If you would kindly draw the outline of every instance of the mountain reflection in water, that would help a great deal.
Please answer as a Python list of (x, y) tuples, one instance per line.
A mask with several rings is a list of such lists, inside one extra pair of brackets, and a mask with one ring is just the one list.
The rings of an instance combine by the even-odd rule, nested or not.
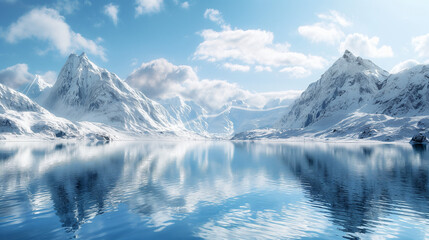
[(104, 145), (88, 145), (73, 143), (52, 144), (48, 143), (3, 143), (0, 147), (0, 239), (97, 238), (116, 239), (167, 238), (182, 239), (254, 239), (317, 238), (322, 239), (345, 238), (402, 238), (421, 239), (429, 237), (429, 150), (424, 146), (385, 144), (342, 144), (308, 143), (304, 144), (228, 142), (116, 142)]

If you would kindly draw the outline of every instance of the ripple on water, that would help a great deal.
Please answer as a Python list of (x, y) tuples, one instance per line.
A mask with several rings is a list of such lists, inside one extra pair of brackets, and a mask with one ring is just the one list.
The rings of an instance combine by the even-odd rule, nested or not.
[(0, 145), (0, 155), (8, 156), (0, 161), (0, 239), (65, 239), (69, 238), (142, 239), (200, 238), (209, 239), (294, 239), (298, 238), (339, 239), (404, 238), (421, 239), (429, 235), (429, 191), (428, 187), (429, 155), (426, 149), (417, 150), (407, 145), (311, 144), (249, 143), (214, 142), (151, 142), (137, 143), (127, 142), (96, 146), (75, 144), (64, 144), (59, 148), (48, 143), (15, 145), (10, 143)]

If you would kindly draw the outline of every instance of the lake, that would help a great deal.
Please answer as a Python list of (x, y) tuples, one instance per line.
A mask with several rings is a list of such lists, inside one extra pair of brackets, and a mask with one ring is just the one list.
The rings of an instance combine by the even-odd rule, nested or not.
[(0, 142), (0, 239), (68, 239), (72, 238), (93, 239), (344, 239), (383, 239), (387, 238), (416, 239), (429, 239), (429, 150), (424, 146), (413, 146), (408, 144), (304, 143), (283, 143), (203, 141), (181, 141), (148, 142), (113, 142), (108, 144), (62, 143), (57, 144), (48, 142), (28, 143)]

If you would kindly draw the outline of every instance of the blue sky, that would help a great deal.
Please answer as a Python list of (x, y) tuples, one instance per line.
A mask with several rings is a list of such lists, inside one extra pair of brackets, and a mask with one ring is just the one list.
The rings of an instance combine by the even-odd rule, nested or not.
[(357, 55), (370, 59), (387, 71), (426, 62), (429, 55), (429, 35), (428, 21), (429, 3), (422, 1), (292, 1), (222, 0), (213, 1), (195, 0), (137, 0), (109, 1), (81, 0), (46, 1), (0, 0), (0, 69), (5, 69), (20, 63), (26, 64), (30, 73), (44, 74), (49, 71), (51, 77), (58, 73), (71, 51), (79, 54), (84, 50), (92, 61), (125, 79), (143, 63), (162, 58), (173, 64), (190, 66), (199, 79), (225, 80), (252, 92), (303, 90), (320, 76), (347, 48)]

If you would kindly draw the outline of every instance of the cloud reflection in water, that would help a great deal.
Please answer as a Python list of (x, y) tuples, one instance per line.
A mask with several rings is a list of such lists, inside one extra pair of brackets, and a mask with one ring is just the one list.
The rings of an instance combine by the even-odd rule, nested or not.
[(429, 153), (425, 147), (413, 147), (409, 145), (363, 144), (330, 144), (318, 143), (296, 144), (264, 143), (200, 142), (144, 142), (138, 143), (122, 142), (96, 146), (73, 143), (54, 144), (46, 143), (1, 143), (0, 151), (0, 237), (9, 239), (20, 238), (108, 237), (125, 238), (252, 238), (265, 239), (288, 238), (372, 238), (405, 237), (422, 238), (429, 236), (429, 191), (428, 187)]

